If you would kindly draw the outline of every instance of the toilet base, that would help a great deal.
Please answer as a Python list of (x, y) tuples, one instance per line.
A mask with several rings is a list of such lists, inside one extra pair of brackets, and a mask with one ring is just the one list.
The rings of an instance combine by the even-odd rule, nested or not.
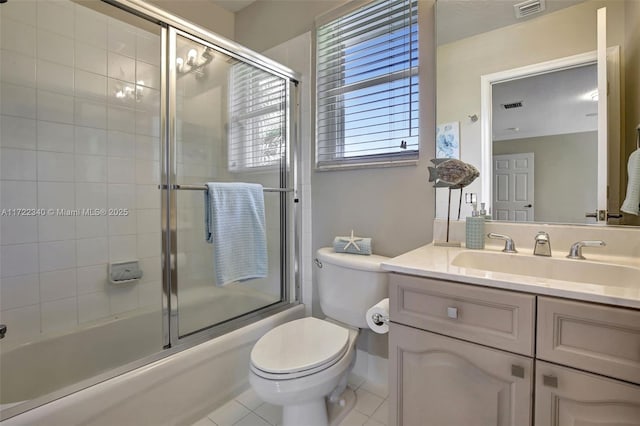
[(356, 397), (355, 393), (351, 388), (347, 387), (341, 395), (339, 402), (332, 403), (326, 398), (310, 401), (296, 405), (288, 405), (283, 407), (282, 420), (282, 426), (337, 426), (355, 406), (356, 402)]

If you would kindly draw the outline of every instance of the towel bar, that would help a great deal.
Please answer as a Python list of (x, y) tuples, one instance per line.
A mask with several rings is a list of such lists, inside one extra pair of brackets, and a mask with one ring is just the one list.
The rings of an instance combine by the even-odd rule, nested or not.
[[(179, 190), (206, 190), (208, 186), (204, 185), (200, 185), (178, 184), (172, 185), (172, 189)], [(266, 187), (262, 189), (265, 192), (293, 192), (293, 188), (268, 188)], [(166, 189), (168, 185), (158, 185), (158, 189)]]

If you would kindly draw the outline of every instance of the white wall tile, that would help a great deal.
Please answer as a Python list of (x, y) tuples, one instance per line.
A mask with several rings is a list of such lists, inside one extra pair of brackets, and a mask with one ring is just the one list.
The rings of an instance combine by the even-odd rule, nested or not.
[(36, 338), (40, 334), (41, 318), (40, 305), (33, 305), (24, 307), (1, 311), (3, 323), (10, 324), (11, 328), (3, 341), (7, 343), (16, 342), (24, 343)]
[(38, 272), (38, 244), (21, 244), (15, 245), (0, 246), (0, 277), (8, 277), (33, 274)]
[(160, 66), (161, 52), (161, 47), (159, 35), (148, 33), (149, 32), (138, 31), (136, 40), (137, 48), (136, 54), (138, 59), (150, 64), (157, 66)]
[(156, 161), (160, 161), (160, 143), (159, 138), (156, 138), (144, 135), (136, 135), (136, 140), (135, 157), (139, 160)]
[(40, 298), (39, 279), (36, 273), (31, 275), (24, 275), (4, 278), (0, 279), (0, 310), (12, 309), (36, 304), (40, 302)]
[(108, 157), (108, 173), (107, 175), (109, 183), (135, 183), (135, 160), (128, 158)]
[(77, 326), (77, 299), (74, 297), (71, 298), (63, 299), (42, 303), (42, 333), (52, 333), (64, 331), (72, 329)]
[(138, 308), (138, 288), (134, 283), (134, 285), (117, 287), (113, 286), (109, 288), (110, 306), (110, 310), (112, 314), (116, 314), (132, 310)]
[(35, 180), (37, 167), (36, 164), (36, 151), (32, 151), (19, 149), (5, 148), (0, 148), (0, 179), (19, 180)]
[(134, 184), (108, 184), (108, 208), (124, 208), (133, 209), (135, 205), (136, 189)]
[(0, 50), (0, 78), (2, 82), (31, 87), (36, 87), (36, 59), (32, 56), (28, 56), (15, 52), (2, 49), (4, 50)]
[(81, 216), (76, 218), (76, 238), (87, 238), (106, 237), (108, 233), (108, 224), (106, 216)]
[(37, 106), (36, 101), (36, 89), (5, 83), (1, 83), (0, 96), (2, 98), (2, 102), (0, 102), (0, 114), (35, 119), (36, 117)]
[(137, 243), (137, 258), (145, 258), (149, 257), (160, 256), (161, 252), (161, 235), (158, 231), (153, 233), (145, 234), (138, 234)]
[(146, 63), (147, 62), (137, 61), (136, 66), (136, 83), (140, 85), (158, 90), (160, 89), (160, 84), (161, 72), (160, 67)]
[(66, 124), (42, 121), (38, 121), (37, 130), (38, 128), (38, 150), (70, 153), (74, 153), (74, 126)]
[(4, 19), (7, 18), (18, 21), (23, 24), (24, 23), (35, 26), (37, 22), (37, 1), (19, 1), (4, 4), (2, 7), (2, 24), (5, 24)]
[(69, 66), (74, 66), (74, 58), (75, 54), (74, 50), (74, 39), (60, 35), (44, 29), (38, 29), (37, 36), (37, 58)]
[(161, 219), (160, 212), (160, 208), (156, 209), (136, 210), (137, 222), (137, 232), (142, 233), (149, 233), (160, 232)]
[(142, 110), (150, 112), (158, 116), (160, 109), (160, 94), (159, 90), (137, 86), (140, 93), (136, 107), (138, 110)]
[(108, 294), (103, 292), (99, 292), (97, 293), (83, 294), (78, 296), (78, 319), (81, 324), (87, 322), (110, 316), (109, 303), (110, 302)]
[(107, 46), (107, 16), (80, 5), (76, 3), (75, 37), (76, 40), (80, 40), (85, 43), (105, 49)]
[(136, 133), (139, 134), (151, 136), (156, 137), (160, 137), (160, 120), (159, 111), (155, 112), (151, 112), (138, 110), (135, 113), (135, 121)]
[(135, 59), (112, 52), (107, 52), (107, 75), (112, 78), (125, 81), (132, 83), (135, 83)]
[(128, 82), (112, 78), (109, 78), (107, 84), (108, 102), (113, 105), (132, 109), (136, 107), (135, 88), (135, 84), (131, 82)]
[(78, 267), (77, 272), (77, 278), (78, 294), (85, 294), (99, 292), (105, 293), (109, 284), (108, 283), (108, 266), (105, 262), (105, 264), (82, 267)]
[(107, 182), (107, 158), (103, 156), (83, 155), (76, 155), (75, 164), (75, 178), (76, 182)]
[(105, 237), (99, 238), (83, 239), (77, 240), (76, 251), (77, 249), (77, 266), (84, 266), (99, 265), (107, 263), (109, 259), (108, 246), (108, 239)]
[(64, 182), (74, 182), (74, 174), (75, 162), (73, 154), (41, 151), (37, 152), (37, 165), (38, 179), (41, 181)]
[(150, 281), (146, 282), (141, 282), (137, 284), (139, 292), (138, 299), (139, 297), (139, 306), (142, 307), (154, 306), (158, 308), (161, 306), (162, 300), (162, 285), (161, 281)]
[(75, 69), (75, 96), (85, 98), (90, 98), (97, 101), (106, 102), (107, 90), (107, 77), (96, 73)]
[(125, 261), (139, 258), (137, 257), (137, 239), (135, 235), (129, 235), (125, 236), (113, 236), (109, 238), (109, 256), (110, 262)]
[(77, 292), (76, 277), (76, 268), (72, 269), (41, 273), (40, 276), (40, 295), (42, 302), (46, 302), (61, 299), (72, 297), (75, 297)]
[(77, 69), (87, 71), (105, 76), (107, 75), (107, 49), (102, 48), (76, 41), (75, 48), (75, 65)]
[[(34, 216), (0, 216), (0, 245), (13, 244), (32, 243), (38, 241), (38, 219)], [(3, 209), (8, 207), (2, 204)]]
[(136, 184), (150, 184), (159, 183), (160, 179), (160, 163), (156, 161), (135, 160)]
[(38, 182), (37, 186), (38, 190), (38, 208), (43, 209), (73, 209), (75, 205), (75, 197), (74, 190), (75, 188), (73, 183), (51, 182)]
[(112, 215), (108, 217), (108, 235), (126, 235), (135, 234), (137, 229), (136, 210), (128, 209), (127, 214), (119, 215)]
[(37, 208), (37, 182), (21, 181), (0, 181), (0, 204), (4, 208)]
[(66, 269), (70, 269), (76, 267), (76, 245), (74, 240), (69, 240), (67, 241), (44, 242), (38, 243), (39, 266), (40, 272), (45, 272)]
[(111, 157), (120, 157), (133, 158), (135, 154), (136, 138), (134, 134), (110, 130), (108, 132), (108, 155)]
[(135, 28), (127, 24), (125, 24), (113, 19), (109, 19), (108, 28), (108, 50), (131, 58), (135, 58), (136, 48), (136, 37)]
[(162, 281), (162, 268), (161, 259), (158, 255), (157, 257), (143, 258), (139, 259), (140, 268), (143, 272), (143, 276), (140, 281), (141, 283), (152, 282), (157, 282)]
[(74, 100), (73, 96), (50, 92), (42, 90), (38, 90), (37, 109), (38, 119), (41, 120), (56, 122), (72, 124), (74, 123)]
[(107, 185), (104, 183), (75, 183), (75, 207), (80, 209), (97, 208), (107, 208)]
[(135, 199), (136, 203), (135, 207), (139, 209), (154, 209), (160, 207), (161, 199), (161, 192), (156, 185), (136, 185), (136, 194)]
[(134, 110), (116, 106), (108, 106), (108, 130), (115, 130), (130, 133), (136, 133), (136, 115)]
[[(57, 213), (58, 214), (38, 217), (38, 237), (40, 242), (49, 241), (53, 241), (68, 240), (76, 238), (76, 216), (64, 216), (63, 214)], [(64, 210), (73, 209), (73, 205), (64, 207)]]
[(75, 12), (73, 3), (65, 1), (39, 1), (37, 9), (37, 27), (44, 29), (72, 38), (74, 37), (74, 30)]
[(11, 19), (5, 19), (4, 16), (0, 25), (0, 47), (3, 49), (21, 53), (35, 58), (36, 52), (36, 28)]
[(75, 98), (74, 105), (74, 118), (76, 126), (81, 126), (94, 128), (105, 129), (107, 128), (107, 106), (102, 102), (81, 98)]
[(74, 95), (74, 69), (69, 66), (43, 60), (39, 59), (37, 62), (37, 85), (39, 89), (70, 95)]
[(107, 135), (106, 130), (87, 127), (81, 127), (75, 126), (75, 154), (107, 155)]
[(26, 149), (35, 150), (37, 137), (36, 126), (36, 121), (32, 119), (27, 119), (19, 117), (4, 116), (0, 116), (0, 147)]

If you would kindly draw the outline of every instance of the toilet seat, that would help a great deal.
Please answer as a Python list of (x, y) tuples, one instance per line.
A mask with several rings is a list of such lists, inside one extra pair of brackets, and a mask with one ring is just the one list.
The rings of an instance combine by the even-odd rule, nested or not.
[(292, 379), (313, 374), (329, 367), (342, 358), (349, 349), (349, 330), (345, 328), (330, 322), (311, 317), (307, 317), (281, 325), (269, 331), (255, 344), (251, 354), (251, 368), (254, 373), (264, 378), (278, 380)]

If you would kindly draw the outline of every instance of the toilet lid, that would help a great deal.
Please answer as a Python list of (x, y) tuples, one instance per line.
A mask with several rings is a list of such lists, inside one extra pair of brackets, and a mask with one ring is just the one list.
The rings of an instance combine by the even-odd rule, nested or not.
[(271, 330), (267, 333), (255, 344), (251, 353), (251, 362), (253, 366), (267, 373), (286, 374), (315, 369), (323, 365), (332, 363), (343, 355), (348, 345), (349, 337), (349, 330), (329, 322), (312, 317), (308, 317), (286, 323)]

